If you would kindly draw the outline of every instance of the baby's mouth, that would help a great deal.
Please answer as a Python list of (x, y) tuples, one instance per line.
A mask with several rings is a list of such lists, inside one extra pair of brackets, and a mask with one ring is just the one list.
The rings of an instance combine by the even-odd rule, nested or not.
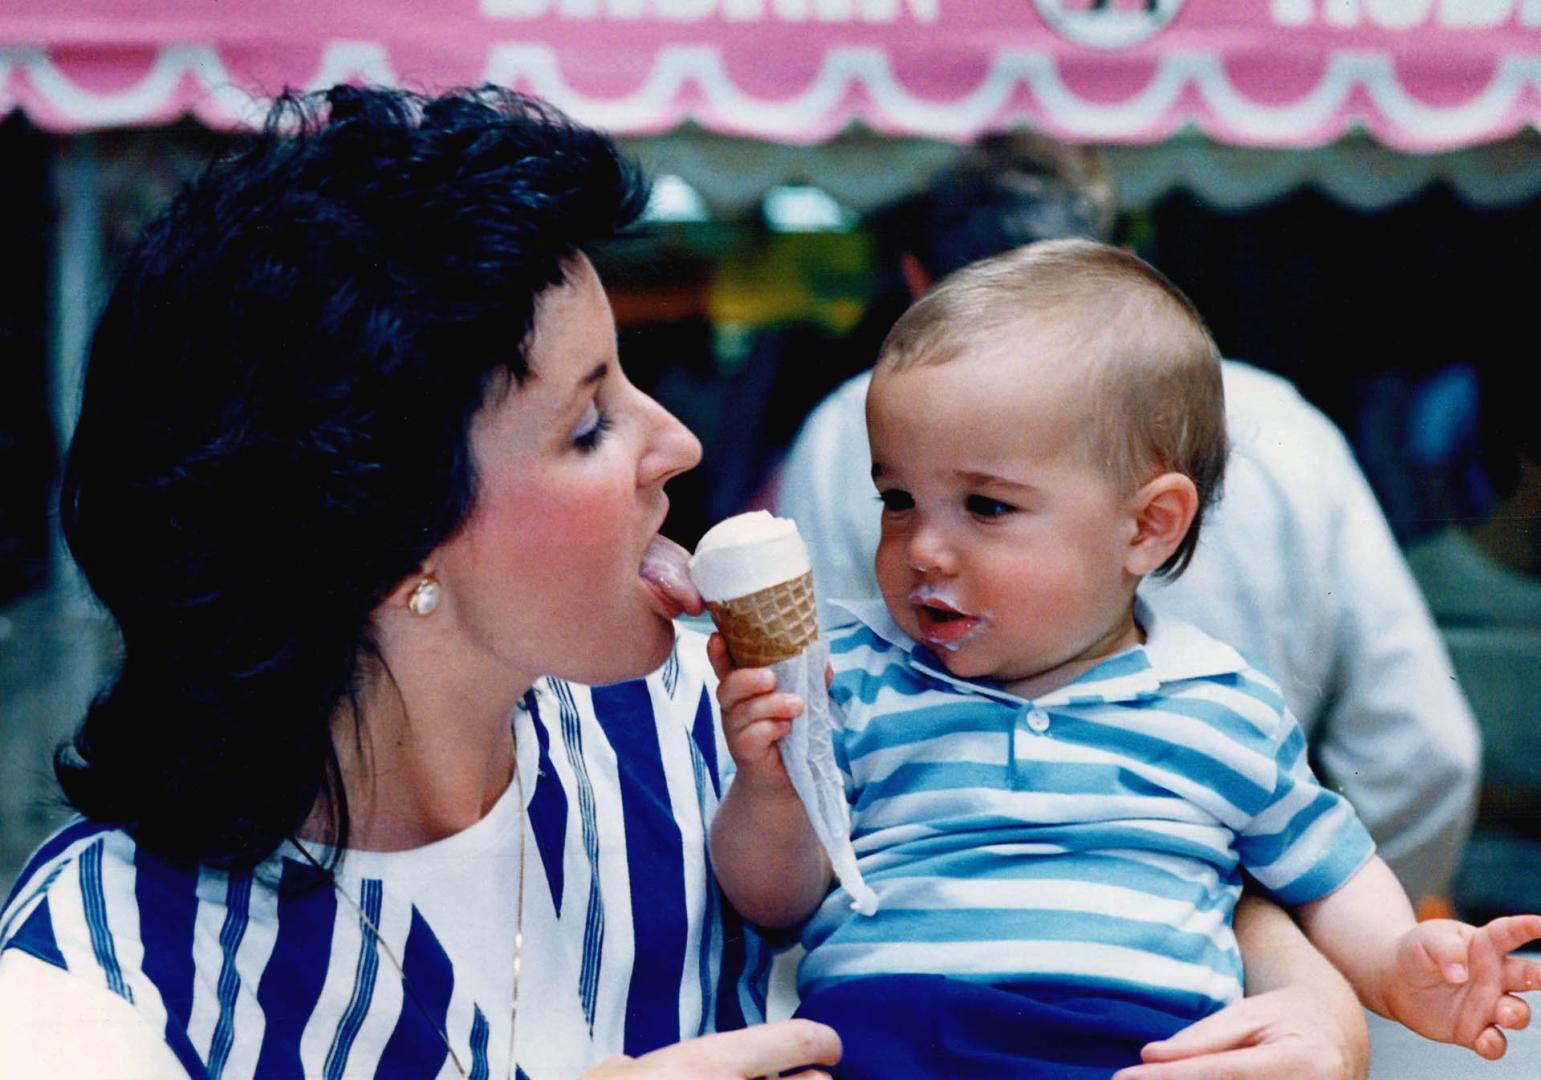
[(950, 649), (956, 649), (977, 632), (984, 621), (979, 617), (964, 613), (933, 597), (914, 597), (911, 601), (924, 642)]

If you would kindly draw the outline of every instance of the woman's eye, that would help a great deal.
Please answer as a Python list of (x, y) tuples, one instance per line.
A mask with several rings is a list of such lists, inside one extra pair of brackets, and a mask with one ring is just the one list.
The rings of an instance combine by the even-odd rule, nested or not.
[(1015, 507), (999, 500), (977, 495), (971, 495), (966, 498), (965, 504), (969, 513), (981, 517), (996, 517), (1015, 511)]
[(611, 421), (609, 415), (598, 407), (597, 403), (590, 401), (573, 431), (572, 441), (580, 450), (587, 451), (594, 449), (599, 443), (604, 435), (611, 427)]
[(885, 510), (895, 512), (911, 509), (914, 505), (913, 497), (907, 492), (899, 489), (891, 489), (879, 493), (879, 498)]

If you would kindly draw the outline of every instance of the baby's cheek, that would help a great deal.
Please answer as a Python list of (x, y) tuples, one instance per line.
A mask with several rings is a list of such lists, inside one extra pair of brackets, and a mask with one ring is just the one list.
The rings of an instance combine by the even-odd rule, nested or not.
[(904, 579), (907, 573), (901, 547), (897, 542), (886, 539), (879, 543), (875, 558), (875, 572), (881, 589), (885, 596), (905, 593)]

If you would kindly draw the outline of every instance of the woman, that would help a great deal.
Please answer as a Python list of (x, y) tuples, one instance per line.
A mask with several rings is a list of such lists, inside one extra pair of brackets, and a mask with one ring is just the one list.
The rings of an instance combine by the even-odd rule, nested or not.
[[(658, 530), (666, 509), (663, 483), (698, 460), (696, 440), (619, 371), (611, 314), (587, 253), (637, 217), (644, 189), (606, 140), (528, 102), (490, 91), (428, 99), (339, 87), (318, 100), (281, 102), (266, 132), (195, 182), (149, 230), (128, 260), (96, 334), (61, 509), (73, 554), (124, 633), (123, 666), (56, 765), (67, 797), (84, 814), (35, 855), (0, 917), (0, 1004), (23, 1075), (323, 1076), (755, 1076), (834, 1062), (839, 1040), (827, 1028), (797, 1021), (707, 1035), (760, 1019), (764, 951), (720, 902), (704, 859), (704, 828), (720, 794), (718, 742), (700, 637), (676, 640), (670, 617), (700, 606)], [(1312, 998), (1342, 990), (1289, 938), (1261, 953), (1293, 983), (1172, 1042), (1152, 1076), (1200, 1075), (1231, 1051), (1236, 1075), (1351, 1075), (1364, 1046), (1357, 1007), (1322, 1011)], [(1289, 934), (1270, 908), (1255, 922), (1254, 938)]]

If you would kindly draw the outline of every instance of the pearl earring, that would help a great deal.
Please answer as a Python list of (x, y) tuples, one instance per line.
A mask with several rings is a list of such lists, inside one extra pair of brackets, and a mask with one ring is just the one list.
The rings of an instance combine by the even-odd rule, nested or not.
[(410, 594), (407, 605), (412, 613), (420, 617), (431, 615), (436, 609), (441, 599), (441, 588), (436, 579), (431, 576), (425, 576)]

